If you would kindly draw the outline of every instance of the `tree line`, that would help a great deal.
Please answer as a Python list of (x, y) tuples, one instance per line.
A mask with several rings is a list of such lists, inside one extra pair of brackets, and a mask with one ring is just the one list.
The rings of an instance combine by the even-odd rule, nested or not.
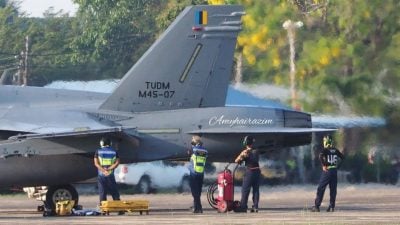
[(0, 0), (0, 45), (0, 72), (6, 69), (19, 68), (18, 59), (25, 48), (25, 38), (29, 35), (30, 85), (43, 85), (55, 80), (88, 80), (114, 78), (121, 78), (124, 74), (174, 19), (185, 6), (193, 4), (242, 4), (245, 8), (246, 14), (243, 18), (243, 30), (238, 39), (236, 58), (243, 57), (243, 81), (251, 83), (270, 83), (289, 87), (290, 53), (287, 30), (282, 27), (286, 20), (299, 21), (304, 25), (295, 30), (294, 45), (296, 50), (294, 61), (296, 66), (295, 77), (297, 91), (308, 97), (298, 98), (299, 104), (303, 110), (324, 113), (334, 113), (340, 110), (349, 114), (361, 114), (386, 117), (396, 124), (400, 121), (398, 114), (400, 63), (399, 2), (395, 0), (356, 0), (352, 1), (336, 0), (274, 0), (270, 1), (254, 0), (143, 0), (131, 1), (127, 0), (111, 1), (85, 0), (73, 0), (79, 7), (76, 15), (71, 16), (61, 11), (47, 10), (41, 18), (31, 18), (19, 10), (18, 4), (13, 1)]

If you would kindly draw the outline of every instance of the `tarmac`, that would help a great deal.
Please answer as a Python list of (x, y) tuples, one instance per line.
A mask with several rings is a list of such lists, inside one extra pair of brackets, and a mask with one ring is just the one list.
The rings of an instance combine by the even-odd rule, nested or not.
[[(204, 210), (204, 214), (193, 214), (189, 210), (193, 197), (189, 194), (163, 193), (143, 195), (121, 195), (122, 200), (147, 199), (150, 203), (150, 211), (147, 216), (144, 212), (141, 216), (138, 212), (127, 213), (121, 216), (112, 213), (108, 216), (66, 216), (44, 217), (36, 209), (41, 202), (28, 198), (21, 194), (0, 196), (1, 201), (0, 210), (0, 224), (203, 224), (284, 224), (400, 224), (400, 185), (361, 184), (357, 185), (339, 184), (338, 189), (337, 204), (335, 212), (326, 212), (329, 196), (329, 189), (327, 188), (320, 213), (314, 213), (309, 210), (313, 205), (317, 185), (266, 186), (261, 188), (261, 194), (260, 209), (258, 213), (219, 213), (209, 205), (206, 198), (206, 186), (202, 196), (202, 202)], [(81, 194), (79, 203), (85, 209), (95, 209), (98, 199), (96, 194), (86, 195)], [(240, 199), (240, 187), (235, 187), (235, 199)], [(251, 195), (248, 202), (251, 206)]]

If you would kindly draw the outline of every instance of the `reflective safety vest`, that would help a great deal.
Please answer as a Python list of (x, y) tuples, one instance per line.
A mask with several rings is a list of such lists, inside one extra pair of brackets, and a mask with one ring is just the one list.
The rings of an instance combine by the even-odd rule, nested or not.
[(200, 146), (195, 146), (193, 149), (193, 153), (191, 157), (191, 162), (192, 160), (194, 172), (199, 173), (204, 173), (204, 171), (207, 155), (207, 150)]
[(107, 168), (112, 165), (116, 162), (116, 157), (117, 153), (113, 150), (107, 147), (106, 147), (99, 149), (97, 153), (98, 153), (98, 159), (100, 164), (103, 168)]

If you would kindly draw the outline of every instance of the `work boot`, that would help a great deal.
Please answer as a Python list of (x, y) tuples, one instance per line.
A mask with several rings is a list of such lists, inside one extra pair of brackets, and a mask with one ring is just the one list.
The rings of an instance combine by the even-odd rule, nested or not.
[(334, 207), (330, 206), (329, 206), (326, 211), (329, 212), (334, 212)]
[(234, 212), (241, 213), (247, 213), (247, 208), (240, 207), (235, 210), (234, 211)]
[(311, 209), (312, 212), (320, 212), (320, 208), (317, 206), (313, 206)]
[(258, 208), (257, 208), (253, 206), (252, 207), (250, 211), (252, 213), (258, 213)]
[(202, 208), (198, 208), (194, 210), (193, 213), (203, 213), (203, 212)]
[(197, 214), (198, 213), (203, 213), (201, 209), (192, 210), (194, 211), (192, 212)]

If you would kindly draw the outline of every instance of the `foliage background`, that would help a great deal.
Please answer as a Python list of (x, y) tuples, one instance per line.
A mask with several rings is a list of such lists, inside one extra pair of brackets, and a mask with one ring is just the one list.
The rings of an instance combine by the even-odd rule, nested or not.
[[(25, 37), (29, 35), (30, 43), (29, 57), (30, 63), (29, 85), (41, 86), (56, 80), (93, 80), (113, 78), (121, 78), (146, 50), (157, 37), (174, 19), (185, 6), (193, 4), (242, 4), (245, 8), (246, 14), (243, 19), (243, 30), (239, 36), (236, 54), (243, 57), (243, 82), (256, 84), (269, 83), (280, 86), (289, 87), (289, 48), (286, 30), (281, 27), (285, 20), (302, 21), (304, 26), (296, 30), (295, 55), (297, 91), (302, 93), (299, 102), (302, 110), (317, 113), (378, 116), (386, 119), (388, 126), (376, 132), (367, 132), (351, 136), (351, 140), (342, 140), (343, 147), (362, 148), (365, 154), (370, 144), (392, 143), (396, 147), (399, 143), (395, 134), (399, 131), (400, 119), (399, 113), (400, 107), (400, 31), (400, 2), (396, 0), (271, 0), (267, 1), (259, 0), (130, 0), (107, 1), (97, 0), (73, 0), (79, 7), (77, 14), (72, 17), (60, 11), (56, 12), (50, 9), (40, 18), (28, 18), (18, 7), (14, 1), (0, 0), (0, 71), (18, 68), (18, 57), (25, 48)], [(385, 151), (385, 161), (398, 156), (397, 149), (392, 147), (396, 150)]]
[(302, 21), (304, 26), (296, 30), (296, 81), (299, 92), (305, 93), (300, 101), (303, 110), (314, 112), (329, 113), (341, 112), (377, 116), (387, 116), (397, 122), (399, 119), (397, 115), (399, 97), (400, 71), (399, 66), (400, 36), (399, 29), (400, 25), (399, 2), (395, 0), (356, 0), (352, 1), (336, 0), (273, 0), (269, 1), (255, 0), (177, 0), (163, 1), (159, 0), (117, 1), (83, 0), (73, 0), (79, 7), (77, 14), (73, 18), (62, 12), (47, 11), (42, 18), (30, 18), (18, 10), (18, 3), (0, 0), (0, 20), (5, 26), (0, 26), (0, 71), (14, 66), (19, 63), (14, 57), (24, 50), (25, 35), (30, 37), (31, 85), (42, 85), (55, 80), (87, 80), (111, 78), (120, 78), (138, 59), (162, 31), (166, 28), (185, 6), (192, 4), (242, 4), (247, 12), (243, 19), (243, 29), (238, 40), (237, 54), (242, 54), (244, 59), (243, 70), (244, 82), (253, 83), (270, 83), (282, 86), (289, 86), (289, 49), (286, 30), (281, 27), (285, 20)]

